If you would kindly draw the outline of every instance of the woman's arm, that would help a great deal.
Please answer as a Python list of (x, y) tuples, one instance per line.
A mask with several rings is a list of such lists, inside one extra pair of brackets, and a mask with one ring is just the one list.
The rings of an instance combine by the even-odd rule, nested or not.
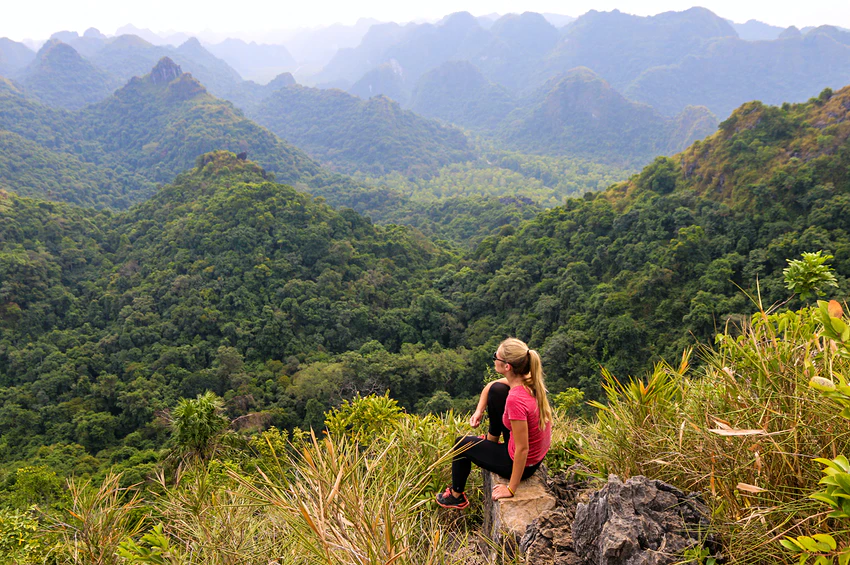
[(497, 485), (494, 489), (492, 496), (494, 500), (501, 498), (513, 496), (520, 484), (526, 465), (529, 448), (529, 443), (528, 424), (527, 420), (511, 420), (512, 432), (511, 432), (515, 447), (511, 477), (507, 488), (503, 485)]
[(487, 384), (482, 391), (478, 404), (474, 413), (471, 417), (469, 422), (471, 426), (475, 428), (479, 426), (483, 418), (484, 413), (486, 412), (488, 399), (489, 390), (492, 385), (498, 381), (507, 385), (508, 383), (506, 378), (501, 378)]

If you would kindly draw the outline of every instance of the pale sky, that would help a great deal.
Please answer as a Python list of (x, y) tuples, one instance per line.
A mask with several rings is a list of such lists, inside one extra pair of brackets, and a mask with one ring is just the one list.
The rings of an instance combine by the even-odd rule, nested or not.
[[(633, 14), (644, 16), (671, 10), (679, 11), (695, 6), (693, 2), (674, 0), (437, 0), (404, 2), (384, 0), (286, 0), (275, 2), (264, 0), (147, 0), (143, 2), (130, 2), (119, 0), (3, 0), (0, 19), (0, 36), (19, 41), (23, 39), (46, 39), (54, 32), (62, 30), (82, 32), (92, 26), (109, 35), (114, 34), (116, 29), (128, 23), (160, 33), (171, 30), (195, 33), (205, 30), (244, 36), (248, 33), (341, 23), (351, 24), (361, 17), (400, 22), (424, 19), (435, 20), (447, 14), (464, 10), (476, 15), (529, 11), (557, 13), (576, 17), (590, 10), (609, 11), (614, 9)], [(780, 27), (794, 25), (801, 27), (827, 24), (850, 28), (850, 2), (846, 0), (820, 0), (812, 2), (765, 0), (704, 0), (698, 4), (711, 10), (720, 16), (741, 23), (753, 18)]]

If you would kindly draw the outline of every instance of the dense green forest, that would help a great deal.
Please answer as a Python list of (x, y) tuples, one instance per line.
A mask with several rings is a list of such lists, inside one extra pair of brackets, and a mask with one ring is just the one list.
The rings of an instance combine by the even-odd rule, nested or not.
[(3, 193), (0, 268), (0, 362), (4, 467), (12, 470), (23, 462), (62, 457), (67, 471), (77, 458), (91, 469), (110, 464), (146, 470), (167, 432), (157, 415), (181, 398), (212, 389), (224, 398), (230, 418), (253, 414), (258, 426), (321, 426), (325, 410), (356, 394), (388, 392), (411, 412), (470, 407), (486, 373), (492, 351), (502, 335), (518, 335), (543, 352), (552, 393), (577, 386), (591, 399), (600, 397), (600, 365), (620, 375), (639, 373), (659, 359), (675, 359), (693, 342), (709, 343), (717, 330), (757, 308), (745, 291), (769, 304), (789, 298), (781, 272), (788, 258), (816, 249), (833, 255), (839, 295), (848, 291), (850, 241), (846, 221), (850, 88), (801, 104), (773, 107), (752, 103), (737, 110), (714, 136), (673, 158), (659, 158), (638, 174), (600, 194), (589, 193), (532, 217), (534, 206), (517, 199), (463, 202), (432, 207), (417, 222), (432, 235), (446, 222), (449, 232), (481, 242), (472, 251), (434, 242), (413, 228), (375, 225), (350, 209), (333, 210), (322, 202), (271, 180), (261, 168), (225, 152), (209, 154), (146, 202), (120, 213), (89, 210)]

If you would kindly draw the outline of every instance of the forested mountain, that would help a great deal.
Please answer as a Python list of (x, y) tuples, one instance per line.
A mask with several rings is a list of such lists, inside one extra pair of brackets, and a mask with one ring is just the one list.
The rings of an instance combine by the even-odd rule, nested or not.
[(644, 163), (659, 154), (672, 154), (715, 131), (716, 119), (706, 108), (692, 108), (673, 119), (666, 119), (649, 106), (628, 101), (588, 69), (577, 69), (564, 77), (553, 79), (534, 96), (535, 102), (510, 114), (498, 136), (508, 146), (516, 150), (553, 155), (569, 155), (592, 158), (603, 161), (626, 163)]
[(390, 171), (401, 171), (420, 174), (448, 163), (470, 160), (474, 155), (470, 144), (464, 134), (456, 128), (445, 126), (402, 109), (395, 101), (379, 96), (365, 101), (339, 90), (323, 90), (295, 85), (279, 90), (267, 98), (248, 115), (284, 139), (302, 148), (315, 158), (341, 171), (359, 171), (375, 174), (383, 174)]
[(53, 38), (41, 48), (36, 57), (26, 68), (16, 73), (16, 77), (27, 93), (47, 105), (74, 110), (100, 101), (108, 97), (121, 83), (117, 78), (104, 71), (99, 69), (86, 60), (70, 46)]
[[(0, 416), (4, 465), (64, 452), (67, 466), (97, 455), (94, 465), (136, 466), (163, 437), (155, 412), (206, 389), (225, 395), (229, 417), (253, 413), (266, 426), (318, 425), (322, 410), (358, 393), (390, 391), (407, 409), (425, 408), (436, 393), (462, 403), (475, 397), (496, 343), (504, 335), (518, 335), (543, 352), (551, 392), (578, 385), (592, 398), (599, 396), (599, 364), (619, 375), (638, 374), (657, 358), (676, 359), (693, 340), (708, 342), (718, 327), (756, 309), (740, 289), (755, 292), (756, 280), (765, 305), (789, 297), (781, 272), (788, 258), (819, 248), (833, 255), (841, 295), (850, 291), (850, 213), (850, 87), (836, 93), (827, 90), (809, 103), (771, 107), (755, 102), (737, 109), (716, 134), (672, 158), (659, 158), (629, 181), (544, 212), (517, 227), (507, 225), (468, 253), (441, 247), (408, 228), (377, 227), (351, 210), (336, 211), (291, 188), (272, 183), (258, 166), (222, 152), (202, 156), (196, 167), (147, 201), (123, 213), (98, 212), (1, 193), (0, 210)], [(523, 202), (506, 201), (470, 207), (450, 221), (474, 231), (479, 216), (523, 214)]]
[(25, 45), (11, 40), (7, 38), (0, 38), (0, 76), (4, 77), (8, 77), (17, 71), (25, 67), (32, 62), (35, 57), (35, 53)]
[(687, 57), (677, 64), (646, 70), (624, 93), (631, 98), (651, 105), (668, 116), (677, 113), (687, 105), (705, 105), (718, 116), (725, 117), (737, 106), (747, 100), (757, 99), (770, 104), (778, 104), (784, 101), (803, 101), (810, 93), (813, 86), (840, 88), (850, 82), (850, 35), (828, 25), (811, 31), (804, 36), (796, 35), (787, 36), (771, 42), (751, 42), (730, 38), (714, 42), (702, 53)]
[[(36, 201), (0, 192), (0, 277), (4, 282), (0, 296), (0, 420), (6, 445), (15, 445), (14, 454), (3, 450), (3, 459), (32, 457), (40, 445), (78, 443), (94, 454), (130, 434), (145, 445), (159, 434), (153, 415), (179, 398), (207, 390), (240, 390), (234, 406), (264, 405), (286, 389), (298, 355), (342, 352), (376, 340), (387, 343), (430, 341), (457, 326), (451, 315), (430, 309), (426, 271), (448, 259), (447, 255), (403, 228), (378, 228), (352, 212), (337, 212), (288, 187), (271, 183), (262, 170), (227, 153), (205, 156), (197, 168), (128, 213), (114, 215)], [(258, 362), (265, 372), (258, 389), (245, 369)], [(270, 420), (286, 426), (288, 408), (268, 411)]]
[[(79, 167), (82, 185), (90, 186), (108, 178), (100, 196), (92, 195), (93, 200), (81, 200), (82, 195), (70, 200), (79, 203), (122, 207), (152, 195), (156, 183), (166, 182), (179, 172), (191, 166), (198, 155), (216, 149), (225, 148), (238, 152), (245, 151), (285, 182), (308, 181), (320, 173), (320, 167), (300, 151), (283, 142), (270, 132), (247, 119), (229, 103), (209, 95), (200, 83), (167, 58), (159, 62), (150, 74), (132, 80), (108, 99), (77, 112), (68, 112), (43, 106), (26, 98), (9, 84), (0, 85), (0, 130), (6, 130), (37, 144), (52, 156), (43, 158), (66, 160), (70, 156), (89, 165)], [(31, 191), (37, 187), (26, 180), (26, 175), (34, 173), (25, 168), (5, 169), (10, 176), (4, 182), (13, 189), (20, 183)]]
[(423, 75), (416, 85), (410, 104), (412, 110), (424, 116), (433, 117), (474, 129), (496, 129), (518, 105), (518, 101), (507, 89), (488, 80), (475, 65), (467, 61), (446, 62)]

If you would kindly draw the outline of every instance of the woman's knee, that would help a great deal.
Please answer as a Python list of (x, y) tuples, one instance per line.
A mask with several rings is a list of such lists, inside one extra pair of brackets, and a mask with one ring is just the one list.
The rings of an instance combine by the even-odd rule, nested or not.
[(503, 398), (507, 398), (510, 388), (507, 384), (500, 382), (496, 382), (491, 385), (489, 392), (489, 395), (495, 395), (495, 397)]

